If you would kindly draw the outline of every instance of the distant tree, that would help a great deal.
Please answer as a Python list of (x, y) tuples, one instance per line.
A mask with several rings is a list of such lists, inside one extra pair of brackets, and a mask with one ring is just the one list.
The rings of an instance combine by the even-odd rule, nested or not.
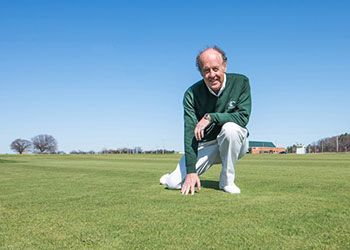
[(296, 149), (297, 147), (294, 143), (292, 146), (288, 146), (286, 149), (287, 153), (296, 153)]
[(346, 134), (343, 134), (331, 137), (324, 138), (317, 141), (309, 145), (309, 152), (314, 152), (312, 153), (321, 152), (348, 152), (350, 148), (350, 136), (348, 133), (344, 133)]
[(88, 151), (76, 150), (74, 150), (69, 153), (71, 154), (96, 154), (96, 152), (92, 150)]
[(347, 152), (349, 151), (350, 147), (350, 134), (346, 133), (339, 136), (339, 143), (340, 151)]
[(40, 153), (55, 153), (57, 150), (57, 142), (55, 138), (53, 136), (43, 134), (45, 135), (39, 135), (32, 138), (32, 143), (35, 150)]
[(31, 141), (23, 139), (16, 139), (11, 143), (10, 148), (14, 151), (19, 153), (20, 154), (21, 154), (26, 151), (30, 149), (32, 145)]

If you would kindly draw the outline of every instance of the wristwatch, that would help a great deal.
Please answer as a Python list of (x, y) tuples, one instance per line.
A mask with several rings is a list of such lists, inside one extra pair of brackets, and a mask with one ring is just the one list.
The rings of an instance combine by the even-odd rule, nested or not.
[(209, 120), (207, 121), (211, 122), (211, 118), (209, 114), (207, 112), (204, 116), (204, 119)]

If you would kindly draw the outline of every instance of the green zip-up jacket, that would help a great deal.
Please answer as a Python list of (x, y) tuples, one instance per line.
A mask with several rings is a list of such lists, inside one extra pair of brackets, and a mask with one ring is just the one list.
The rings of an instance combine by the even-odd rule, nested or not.
[(203, 79), (194, 84), (185, 92), (183, 101), (184, 111), (184, 142), (187, 173), (196, 173), (195, 166), (197, 161), (198, 149), (198, 142), (195, 137), (194, 130), (197, 124), (207, 112), (211, 118), (211, 122), (205, 130), (205, 135), (201, 142), (215, 140), (220, 131), (222, 126), (227, 122), (233, 122), (245, 128), (248, 122), (251, 111), (251, 98), (249, 80), (246, 76), (238, 74), (232, 74), (226, 73), (226, 83), (225, 88), (218, 98), (209, 91)]

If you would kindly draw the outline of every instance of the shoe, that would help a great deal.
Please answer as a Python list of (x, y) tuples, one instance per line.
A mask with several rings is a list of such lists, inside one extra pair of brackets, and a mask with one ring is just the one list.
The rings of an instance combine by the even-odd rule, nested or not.
[(237, 187), (233, 182), (233, 185), (229, 185), (224, 187), (223, 190), (228, 193), (233, 194), (240, 194), (241, 192), (239, 187)]
[(167, 178), (169, 177), (169, 173), (165, 174), (160, 178), (160, 184), (163, 185), (167, 185)]

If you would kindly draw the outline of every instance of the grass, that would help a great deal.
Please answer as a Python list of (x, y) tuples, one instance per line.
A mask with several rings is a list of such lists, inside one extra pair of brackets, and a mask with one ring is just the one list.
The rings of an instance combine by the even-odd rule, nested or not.
[(157, 183), (161, 175), (175, 168), (179, 155), (19, 155), (0, 155), (0, 249), (160, 249), (341, 249), (350, 249), (350, 154), (310, 154), (308, 155), (246, 155), (237, 165), (237, 184), (242, 190), (241, 195), (231, 195), (218, 190), (220, 166), (215, 166), (201, 177), (203, 187), (202, 191), (194, 196), (182, 196), (179, 191), (165, 189)]

